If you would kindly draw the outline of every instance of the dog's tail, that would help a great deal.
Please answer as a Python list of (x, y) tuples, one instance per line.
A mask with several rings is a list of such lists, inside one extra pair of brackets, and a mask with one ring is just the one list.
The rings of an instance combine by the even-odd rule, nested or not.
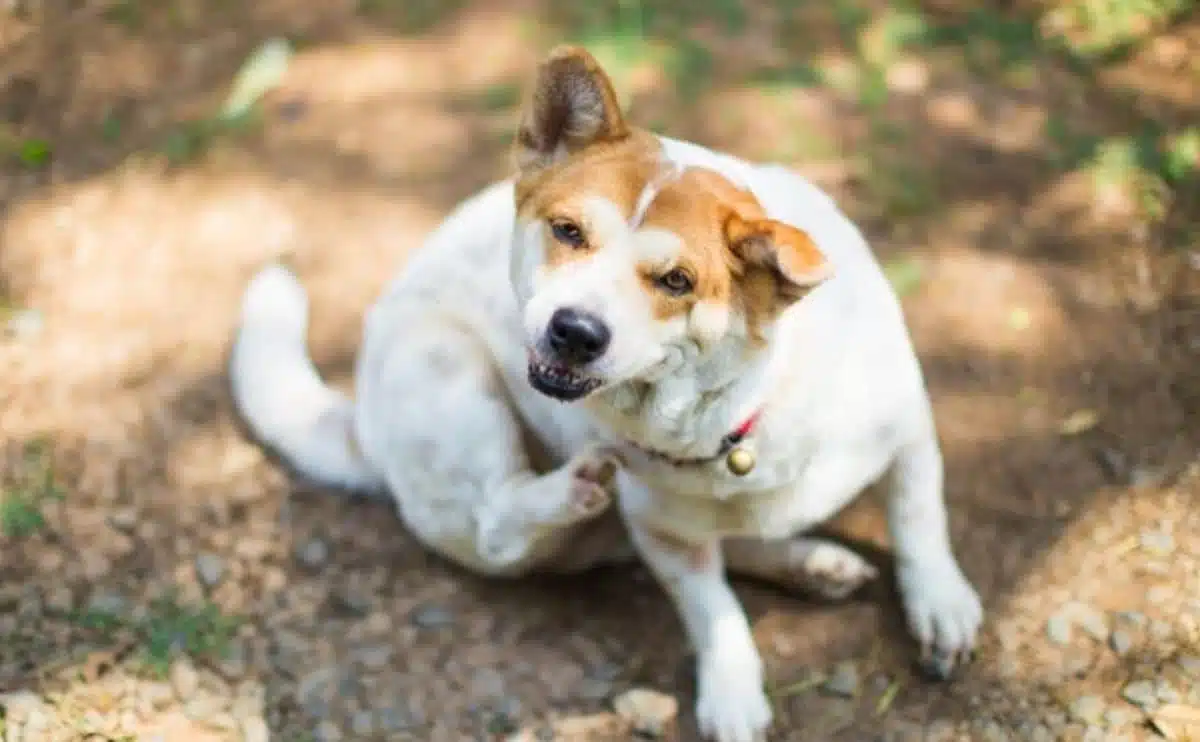
[(307, 350), (308, 300), (304, 289), (294, 275), (280, 264), (271, 264), (260, 271), (250, 283), (243, 297), (240, 325), (234, 342), (229, 368), (233, 398), (240, 414), (261, 442), (272, 449), (302, 475), (324, 485), (365, 492), (379, 491), (383, 480), (364, 461), (355, 442), (354, 407), (351, 400), (322, 381)]

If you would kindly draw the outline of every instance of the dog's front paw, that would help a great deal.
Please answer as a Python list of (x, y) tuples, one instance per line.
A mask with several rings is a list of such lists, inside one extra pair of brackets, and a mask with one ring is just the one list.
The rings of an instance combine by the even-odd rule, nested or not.
[(772, 711), (763, 687), (761, 662), (754, 650), (750, 650), (750, 655), (715, 657), (702, 661), (698, 669), (698, 697), (696, 711), (699, 729), (705, 737), (713, 742), (763, 742), (772, 720)]
[(910, 630), (921, 645), (921, 664), (924, 672), (934, 678), (947, 679), (956, 668), (970, 660), (983, 614), (980, 598), (954, 559), (948, 556), (925, 562), (916, 561), (900, 564), (897, 575)]
[(586, 520), (598, 516), (611, 506), (615, 493), (615, 476), (621, 461), (608, 449), (598, 446), (588, 448), (573, 457), (568, 465), (571, 476), (568, 504), (568, 515), (571, 520)]

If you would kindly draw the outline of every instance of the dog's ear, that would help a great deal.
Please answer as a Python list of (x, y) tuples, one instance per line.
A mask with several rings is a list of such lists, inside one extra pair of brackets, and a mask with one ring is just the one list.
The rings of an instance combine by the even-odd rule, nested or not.
[(832, 275), (832, 266), (807, 233), (793, 226), (769, 219), (746, 219), (731, 207), (723, 212), (725, 238), (734, 258), (735, 269), (749, 310), (761, 320), (765, 315), (775, 316)]
[(551, 51), (539, 67), (531, 97), (526, 106), (518, 133), (516, 147), (517, 166), (523, 171), (534, 171), (545, 167), (594, 143), (617, 140), (629, 134), (611, 81), (594, 57), (583, 48), (571, 46), (560, 46)]

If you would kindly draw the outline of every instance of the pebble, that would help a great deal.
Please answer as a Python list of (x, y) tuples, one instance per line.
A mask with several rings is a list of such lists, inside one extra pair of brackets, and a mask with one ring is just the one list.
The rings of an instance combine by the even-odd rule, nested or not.
[(353, 652), (353, 659), (365, 669), (372, 670), (379, 670), (388, 666), (391, 662), (393, 654), (393, 648), (387, 645), (377, 645), (379, 646), (366, 647), (358, 649)]
[(199, 676), (188, 659), (181, 658), (172, 663), (169, 672), (170, 681), (178, 698), (185, 701), (195, 694), (199, 686)]
[(121, 596), (107, 591), (100, 590), (92, 594), (87, 606), (87, 610), (92, 613), (114, 616), (119, 615), (125, 611), (126, 605), (125, 599)]
[(329, 557), (329, 546), (321, 539), (313, 538), (304, 543), (297, 552), (297, 558), (301, 565), (311, 570), (317, 570), (324, 566), (327, 562)]
[(1126, 709), (1117, 707), (1107, 708), (1104, 715), (1105, 721), (1110, 729), (1116, 729), (1128, 725), (1137, 719), (1136, 715)]
[(24, 341), (35, 339), (43, 330), (45, 323), (43, 314), (39, 310), (33, 309), (22, 309), (12, 313), (5, 323), (5, 333), (12, 337)]
[(410, 619), (415, 626), (424, 629), (436, 629), (448, 627), (454, 624), (454, 617), (452, 613), (439, 606), (430, 604), (419, 607), (412, 612)]
[(195, 560), (196, 576), (206, 588), (212, 588), (219, 584), (224, 575), (225, 568), (223, 560), (219, 556), (209, 553), (201, 553)]
[(1077, 619), (1080, 627), (1090, 636), (1098, 642), (1104, 642), (1108, 640), (1110, 636), (1110, 631), (1107, 620), (1100, 612), (1088, 609), (1080, 612)]
[(129, 507), (122, 507), (114, 510), (109, 516), (109, 523), (115, 528), (120, 531), (129, 532), (133, 531), (137, 524), (138, 516), (136, 509)]
[(63, 585), (50, 590), (46, 596), (45, 601), (45, 606), (48, 611), (54, 614), (64, 615), (70, 613), (73, 607), (73, 596), (71, 590)]
[(860, 681), (858, 669), (854, 663), (848, 661), (837, 664), (831, 674), (822, 685), (822, 689), (828, 693), (839, 696), (851, 698), (856, 697), (859, 691)]
[(1190, 677), (1200, 679), (1200, 656), (1192, 655), (1182, 655), (1177, 659), (1177, 663), (1182, 670)]
[(366, 737), (374, 733), (375, 728), (374, 717), (370, 712), (364, 711), (359, 711), (352, 715), (350, 726), (355, 738), (361, 738)]
[(0, 694), (0, 709), (4, 710), (7, 716), (23, 718), (28, 716), (32, 712), (41, 708), (43, 704), (41, 697), (30, 691), (22, 690), (9, 693)]
[(1164, 531), (1153, 529), (1146, 529), (1141, 532), (1139, 539), (1141, 548), (1146, 551), (1161, 556), (1166, 556), (1170, 554), (1174, 551), (1175, 547), (1173, 536), (1169, 533)]
[(343, 585), (334, 588), (332, 596), (335, 606), (339, 609), (354, 616), (367, 616), (373, 608), (372, 598), (367, 592), (349, 585)]
[(1183, 699), (1180, 693), (1169, 683), (1165, 680), (1160, 679), (1156, 684), (1155, 689), (1155, 694), (1158, 700), (1164, 703), (1171, 704), (1179, 704)]
[(678, 714), (678, 702), (674, 697), (652, 690), (634, 688), (617, 697), (614, 702), (614, 709), (618, 715), (628, 722), (635, 733), (654, 738), (661, 738), (666, 732), (668, 727)]
[(342, 738), (341, 730), (333, 723), (329, 721), (323, 721), (317, 725), (313, 732), (314, 738), (317, 742), (339, 742)]
[(932, 723), (928, 729), (926, 738), (927, 742), (950, 742), (957, 738), (957, 732), (953, 723), (945, 720), (939, 720)]
[(1104, 717), (1106, 706), (1104, 702), (1099, 696), (1081, 696), (1071, 703), (1069, 709), (1071, 717), (1085, 724), (1092, 725), (1099, 724)]
[(1046, 626), (1046, 633), (1051, 642), (1060, 645), (1066, 645), (1070, 643), (1072, 638), (1072, 626), (1070, 620), (1065, 616), (1060, 614), (1056, 614), (1049, 619)]
[(1154, 685), (1148, 681), (1136, 681), (1125, 686), (1121, 692), (1121, 696), (1126, 700), (1135, 705), (1144, 707), (1154, 705), (1157, 699), (1157, 694)]
[(240, 725), (242, 738), (242, 742), (269, 742), (270, 738), (270, 734), (268, 726), (265, 720), (260, 716), (250, 716), (242, 719)]
[(1055, 742), (1055, 734), (1049, 727), (1039, 724), (1032, 728), (1028, 737), (1029, 742)]
[(378, 712), (378, 716), (379, 726), (382, 731), (389, 732), (399, 731), (412, 728), (420, 725), (421, 721), (413, 715), (397, 708), (384, 708)]
[(1113, 651), (1119, 656), (1123, 656), (1129, 653), (1133, 645), (1133, 639), (1129, 632), (1122, 629), (1117, 629), (1111, 634), (1109, 643)]

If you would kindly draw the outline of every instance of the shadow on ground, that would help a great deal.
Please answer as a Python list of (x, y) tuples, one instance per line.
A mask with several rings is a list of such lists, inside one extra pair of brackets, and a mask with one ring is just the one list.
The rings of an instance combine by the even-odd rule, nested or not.
[[(1170, 183), (1173, 199), (1146, 213), (1140, 159), (1123, 165), (1115, 186), (1093, 177), (1099, 145), (1116, 137), (1166, 136), (1197, 116), (1195, 82), (1136, 88), (1171, 65), (1162, 38), (1200, 49), (1195, 14), (1177, 16), (1122, 57), (1079, 71), (1079, 59), (1039, 41), (1021, 7), (984, 18), (934, 4), (890, 32), (885, 11), (863, 4), (713, 3), (704, 16), (679, 3), (547, 11), (535, 2), (420, 3), (270, 4), (215, 10), (180, 2), (160, 11), (123, 0), (97, 11), (33, 4), (45, 16), (0, 32), (0, 110), (6, 112), (0, 295), (36, 327), (1, 344), (6, 455), (1, 617), (0, 691), (30, 688), (53, 700), (69, 723), (132, 733), (242, 735), (261, 717), (279, 739), (461, 739), (547, 718), (597, 712), (627, 686), (655, 686), (691, 703), (690, 672), (675, 617), (643, 570), (609, 571), (571, 580), (480, 581), (422, 551), (385, 506), (300, 487), (247, 441), (231, 412), (222, 368), (242, 285), (259, 263), (285, 253), (314, 292), (313, 345), (322, 370), (344, 383), (351, 369), (361, 313), (426, 232), (460, 199), (502, 173), (522, 83), (542, 47), (566, 37), (584, 40), (612, 65), (635, 118), (666, 132), (751, 156), (789, 161), (828, 188), (864, 226), (898, 277), (942, 426), (955, 544), (992, 617), (980, 660), (954, 685), (920, 684), (889, 583), (844, 606), (824, 606), (742, 584), (779, 698), (780, 740), (918, 739), (935, 722), (989, 724), (1023, 735), (1037, 723), (1067, 734), (1069, 697), (1159, 665), (1195, 639), (1185, 627), (1127, 657), (1045, 637), (1046, 620), (1074, 599), (1104, 611), (1164, 611), (1170, 600), (1143, 605), (1154, 570), (1095, 565), (1110, 546), (1171, 521), (1198, 491), (1175, 481), (1200, 445), (1194, 239), (1184, 215), (1197, 204), (1194, 179)], [(281, 33), (300, 41), (300, 52), (252, 126), (210, 137), (202, 127), (243, 59), (263, 39)], [(888, 553), (878, 506), (868, 496), (832, 528), (885, 562)], [(861, 678), (854, 698), (818, 693), (810, 677), (850, 662)], [(177, 668), (183, 657), (200, 669), (192, 686)], [(30, 158), (28, 142), (46, 142), (48, 156)]]

